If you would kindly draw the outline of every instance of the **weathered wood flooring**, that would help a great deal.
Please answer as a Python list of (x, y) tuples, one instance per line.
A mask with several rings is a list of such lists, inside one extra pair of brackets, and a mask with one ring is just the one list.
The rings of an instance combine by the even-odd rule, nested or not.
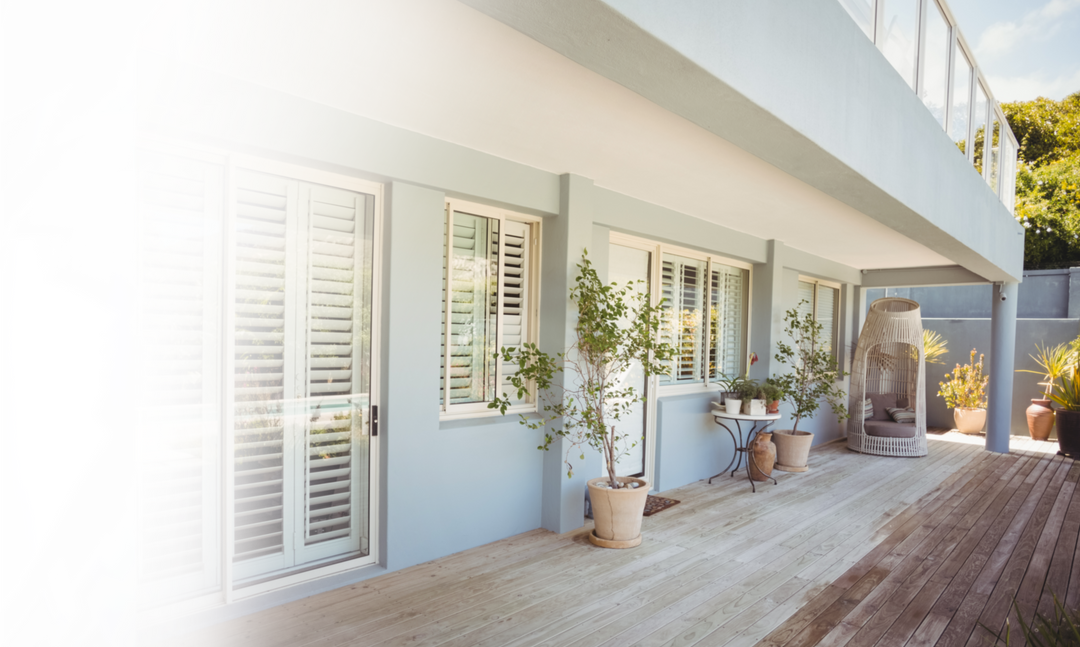
[(941, 645), (959, 647), (984, 644), (990, 636), (978, 623), (1001, 628), (1015, 596), (1024, 615), (1050, 608), (1052, 590), (1072, 609), (1080, 605), (1080, 562), (1076, 555), (1080, 525), (1080, 464), (1053, 454), (1057, 445), (1018, 440), (1009, 456), (983, 452), (983, 439), (950, 434), (930, 438), (930, 455), (922, 459), (884, 458), (854, 454), (841, 442), (814, 449), (807, 474), (777, 474), (780, 485), (764, 484), (753, 495), (744, 476), (696, 483), (662, 494), (683, 503), (644, 520), (644, 543), (627, 551), (596, 548), (586, 541), (585, 530), (560, 536), (537, 530), (183, 636), (173, 644), (241, 647), (422, 646), (698, 646), (768, 647)]

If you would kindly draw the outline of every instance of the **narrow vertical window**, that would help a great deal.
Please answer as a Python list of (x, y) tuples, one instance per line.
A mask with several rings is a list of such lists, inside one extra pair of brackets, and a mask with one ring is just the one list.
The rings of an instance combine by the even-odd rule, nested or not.
[(677, 350), (677, 354), (669, 364), (670, 372), (660, 377), (661, 384), (691, 384), (704, 382), (703, 359), (703, 349), (705, 345), (705, 323), (703, 317), (705, 301), (705, 280), (708, 265), (706, 261), (666, 253), (662, 255), (661, 274), (661, 295), (663, 299), (663, 320), (661, 334), (662, 340), (673, 345)]

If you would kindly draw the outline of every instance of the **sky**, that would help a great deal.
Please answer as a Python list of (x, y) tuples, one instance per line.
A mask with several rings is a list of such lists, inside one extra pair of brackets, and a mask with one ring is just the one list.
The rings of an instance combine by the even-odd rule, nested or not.
[(991, 92), (999, 102), (1031, 100), (1041, 96), (1057, 100), (1080, 90), (1080, 0), (946, 0), (990, 87)]

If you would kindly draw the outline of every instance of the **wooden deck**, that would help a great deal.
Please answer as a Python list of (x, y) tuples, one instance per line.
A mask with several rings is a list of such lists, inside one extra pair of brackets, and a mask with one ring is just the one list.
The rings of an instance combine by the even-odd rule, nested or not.
[(764, 484), (753, 495), (745, 477), (695, 483), (663, 494), (683, 502), (644, 521), (644, 544), (628, 551), (596, 548), (586, 541), (585, 530), (561, 536), (538, 530), (180, 637), (173, 644), (240, 647), (315, 646), (554, 646), (565, 647), (653, 645), (763, 647), (942, 645), (952, 647), (988, 644), (989, 634), (977, 624), (1002, 627), (1015, 596), (1025, 614), (1050, 608), (1052, 590), (1074, 610), (1080, 602), (1080, 560), (1076, 559), (1080, 523), (1079, 464), (1054, 454), (1057, 445), (1020, 440), (1008, 456), (982, 451), (983, 439), (950, 434), (930, 437), (930, 456), (919, 460), (855, 455), (840, 442), (815, 449), (807, 474), (779, 474), (779, 485)]

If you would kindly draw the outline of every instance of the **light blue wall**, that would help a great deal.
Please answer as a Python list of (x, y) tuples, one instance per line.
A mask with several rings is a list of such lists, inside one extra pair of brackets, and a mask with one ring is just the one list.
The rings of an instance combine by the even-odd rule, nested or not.
[[(463, 197), (543, 217), (540, 345), (551, 353), (563, 349), (572, 339), (574, 319), (566, 295), (582, 250), (587, 246), (602, 276), (606, 273), (607, 236), (611, 229), (737, 259), (776, 276), (777, 304), (792, 307), (799, 272), (846, 283), (859, 280), (856, 270), (786, 248), (777, 268), (769, 266), (769, 242), (597, 187), (588, 178), (548, 173), (252, 85), (165, 67), (144, 70), (143, 131), (210, 145), (382, 182), (386, 188), (381, 271), (380, 426), (378, 525), (382, 568), (342, 574), (276, 594), (277, 603), (480, 545), (540, 527), (562, 532), (581, 526), (585, 479), (601, 473), (599, 457), (590, 454), (573, 479), (566, 479), (563, 448), (546, 453), (536, 451), (543, 434), (523, 428), (515, 418), (484, 418), (439, 422), (440, 340), (444, 205), (445, 196)], [(661, 398), (657, 408), (657, 488), (669, 489), (715, 475), (732, 458), (732, 442), (707, 414), (716, 392)], [(767, 373), (772, 360), (762, 350), (759, 369)], [(753, 310), (775, 327), (775, 312)], [(244, 608), (271, 604), (266, 597)]]

